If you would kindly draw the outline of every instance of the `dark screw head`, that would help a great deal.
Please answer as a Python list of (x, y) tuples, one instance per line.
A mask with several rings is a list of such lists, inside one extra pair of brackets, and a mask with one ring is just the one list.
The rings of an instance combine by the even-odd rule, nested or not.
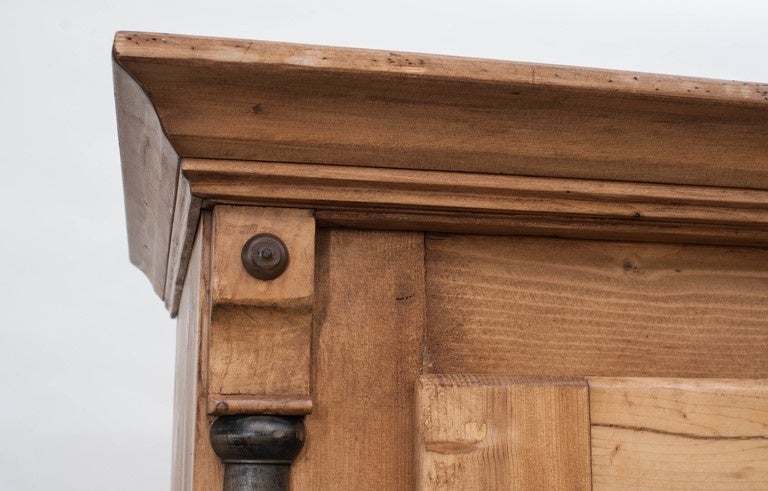
[(277, 237), (271, 234), (259, 234), (250, 238), (245, 244), (242, 250), (241, 257), (243, 265), (250, 275), (254, 277), (265, 281), (274, 279), (280, 276), (286, 269), (288, 265), (289, 256), (287, 248), (283, 242)]
[(215, 405), (216, 412), (220, 413), (224, 413), (228, 412), (229, 408), (227, 403), (224, 401), (220, 401)]

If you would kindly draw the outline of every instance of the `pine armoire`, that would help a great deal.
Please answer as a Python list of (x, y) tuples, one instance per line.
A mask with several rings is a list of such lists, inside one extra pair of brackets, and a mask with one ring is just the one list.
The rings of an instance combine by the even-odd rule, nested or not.
[(768, 489), (768, 85), (454, 57), (120, 31), (113, 48), (115, 94), (131, 259), (178, 320), (172, 488), (176, 490), (314, 489), (318, 490), (659, 489)]

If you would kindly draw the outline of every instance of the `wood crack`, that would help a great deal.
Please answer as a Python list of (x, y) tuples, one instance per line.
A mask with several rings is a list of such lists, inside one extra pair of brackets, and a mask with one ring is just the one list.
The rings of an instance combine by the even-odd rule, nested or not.
[(597, 427), (644, 432), (658, 434), (699, 440), (728, 441), (761, 440), (768, 440), (768, 435), (752, 435), (730, 436), (711, 436), (680, 432), (671, 432), (657, 429), (635, 426), (608, 424), (592, 423), (593, 428)]

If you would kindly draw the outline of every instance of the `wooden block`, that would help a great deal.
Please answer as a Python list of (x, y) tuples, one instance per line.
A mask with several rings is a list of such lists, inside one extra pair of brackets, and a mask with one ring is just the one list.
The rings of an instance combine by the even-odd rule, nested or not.
[(420, 377), (416, 389), (417, 445), (417, 487), (424, 490), (569, 489), (590, 489), (589, 402), (586, 382), (581, 379), (549, 378), (531, 378), (461, 375), (425, 375)]
[(597, 376), (714, 377), (753, 378), (768, 377), (768, 256), (767, 249), (513, 237), (445, 236), (430, 235), (427, 239), (427, 371), (435, 373), (474, 373)]
[[(311, 306), (314, 283), (314, 218), (311, 210), (219, 205), (214, 208), (213, 266), (211, 290), (214, 304), (231, 304), (286, 307), (293, 308)], [(270, 281), (262, 281), (251, 276), (242, 266), (241, 253), (243, 246), (249, 238), (260, 233), (270, 233), (279, 237), (285, 244), (291, 256), (286, 271), (279, 277)]]
[(768, 380), (589, 378), (592, 433), (593, 484), (596, 489), (763, 489), (768, 488)]
[[(212, 240), (210, 333), (207, 346), (207, 368), (208, 412), (220, 414), (247, 413), (254, 411), (272, 414), (303, 414), (311, 410), (312, 402), (309, 397), (310, 355), (314, 282), (314, 221), (311, 210), (227, 206), (216, 206), (213, 211), (214, 227)], [(266, 281), (252, 277), (242, 265), (241, 252), (243, 246), (254, 234), (270, 233), (280, 238), (286, 245), (290, 257), (286, 271), (274, 280)]]
[(416, 233), (320, 230), (317, 239), (317, 285), (312, 347), (312, 396), (315, 410), (304, 418), (308, 437), (304, 448), (292, 467), (291, 480), (293, 489), (344, 490), (390, 490), (413, 489), (413, 389), (421, 363), (421, 342), (423, 337), (424, 305), (423, 234)]
[(249, 306), (217, 306), (213, 311), (211, 322), (212, 330), (209, 348), (209, 390), (210, 394), (304, 396), (309, 396), (309, 372), (312, 313), (310, 309), (300, 310), (269, 309)]

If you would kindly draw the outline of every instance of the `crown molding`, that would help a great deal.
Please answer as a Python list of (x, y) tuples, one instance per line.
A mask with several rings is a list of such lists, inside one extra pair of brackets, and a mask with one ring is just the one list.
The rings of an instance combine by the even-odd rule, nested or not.
[(131, 32), (116, 33), (113, 52), (117, 111), (131, 255), (174, 313), (200, 206), (227, 202), (313, 208), (321, 225), (480, 233), (518, 233), (620, 240), (640, 240), (766, 246), (768, 178), (768, 85), (762, 84), (403, 53)]

